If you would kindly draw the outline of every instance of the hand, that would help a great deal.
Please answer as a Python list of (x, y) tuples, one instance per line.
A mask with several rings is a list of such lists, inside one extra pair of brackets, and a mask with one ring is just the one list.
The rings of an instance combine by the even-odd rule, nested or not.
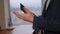
[(24, 7), (23, 8), (24, 12), (23, 10), (24, 14), (20, 14), (20, 13), (16, 11), (12, 12), (19, 18), (23, 19), (24, 20), (32, 23), (34, 18), (34, 14), (28, 9)]

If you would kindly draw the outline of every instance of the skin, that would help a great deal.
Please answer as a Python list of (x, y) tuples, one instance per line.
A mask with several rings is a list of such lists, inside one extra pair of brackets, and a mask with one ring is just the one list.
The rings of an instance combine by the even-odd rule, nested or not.
[(33, 23), (34, 18), (34, 14), (28, 9), (25, 7), (23, 7), (24, 12), (23, 10), (24, 14), (20, 14), (20, 13), (16, 11), (12, 12), (19, 18), (29, 22)]

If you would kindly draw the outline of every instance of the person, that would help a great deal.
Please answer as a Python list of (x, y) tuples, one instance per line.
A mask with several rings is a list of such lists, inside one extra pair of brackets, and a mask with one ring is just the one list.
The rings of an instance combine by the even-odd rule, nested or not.
[(50, 2), (46, 10), (46, 4), (48, 3), (45, 4), (43, 10), (42, 15), (37, 17), (37, 16), (30, 11), (30, 10), (25, 7), (23, 7), (23, 10), (26, 12), (23, 14), (19, 14), (21, 13), (14, 11), (16, 12), (13, 12), (17, 17), (29, 22), (33, 23), (33, 29), (37, 31), (38, 31), (38, 33), (33, 33), (35, 34), (39, 34), (39, 30), (41, 29), (41, 30), (45, 32), (42, 34), (60, 34), (60, 0), (50, 0)]

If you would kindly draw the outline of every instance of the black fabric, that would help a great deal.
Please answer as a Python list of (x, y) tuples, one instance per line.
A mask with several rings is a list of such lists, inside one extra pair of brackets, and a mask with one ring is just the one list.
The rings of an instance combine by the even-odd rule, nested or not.
[(48, 17), (47, 21), (48, 19), (48, 24), (46, 28), (44, 29), (47, 30), (56, 32), (60, 32), (60, 0), (51, 0), (51, 2), (47, 10), (47, 16), (45, 17)]
[(33, 33), (34, 34), (40, 34), (38, 33), (43, 34), (44, 34), (44, 30), (35, 29)]
[[(37, 16), (34, 17), (34, 23), (33, 23), (33, 27), (34, 29), (44, 29), (45, 31), (60, 32), (60, 0), (51, 0), (50, 4), (49, 5), (48, 7), (47, 10), (43, 11), (43, 16), (39, 16), (38, 18)], [(43, 17), (42, 19), (41, 17)], [(46, 12), (45, 12), (46, 11)], [(46, 14), (45, 13), (46, 13)], [(46, 16), (45, 16), (46, 15)]]
[(35, 29), (37, 30), (33, 30), (35, 31), (31, 34), (38, 34), (39, 30)]
[(49, 0), (46, 0), (45, 3), (43, 10), (43, 14), (44, 18), (46, 15), (44, 15), (48, 12), (46, 10), (47, 1)]
[(49, 31), (45, 31), (44, 34), (60, 34), (60, 32), (55, 32)]

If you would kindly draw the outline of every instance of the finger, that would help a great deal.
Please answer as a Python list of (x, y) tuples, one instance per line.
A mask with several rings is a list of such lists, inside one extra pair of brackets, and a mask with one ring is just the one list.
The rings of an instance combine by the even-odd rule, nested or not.
[(13, 13), (19, 18), (22, 18), (24, 16), (18, 12), (14, 11)]

